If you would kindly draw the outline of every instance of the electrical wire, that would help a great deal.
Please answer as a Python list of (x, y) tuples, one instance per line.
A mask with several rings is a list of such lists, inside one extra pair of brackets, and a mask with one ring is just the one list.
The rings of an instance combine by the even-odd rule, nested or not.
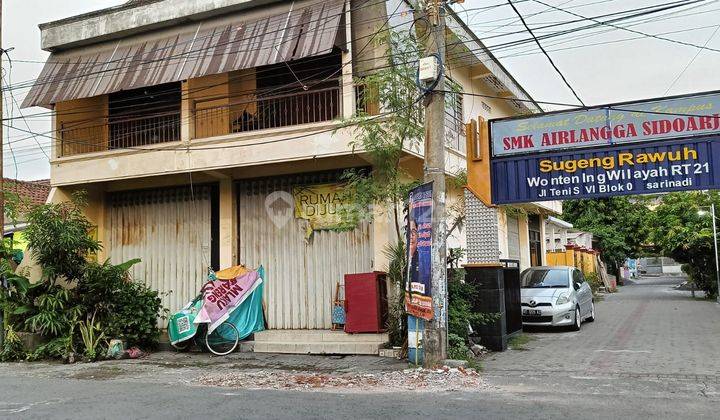
[[(13, 112), (16, 106), (19, 113), (27, 128), (30, 129), (30, 126), (28, 122), (25, 118), (21, 108), (12, 91), (9, 91), (12, 103), (11, 114), (12, 118)], [(9, 85), (12, 81), (12, 76), (13, 62), (12, 58), (9, 53), (11, 51), (3, 49), (0, 53), (4, 53), (8, 60), (8, 77), (7, 84)], [(36, 136), (33, 136), (33, 138), (40, 149), (49, 161), (49, 156), (41, 145)], [(13, 151), (12, 144), (8, 139), (8, 146), (13, 156), (13, 160), (15, 161), (15, 155)], [(15, 163), (16, 173), (17, 178), (17, 163)], [(3, 82), (5, 82), (4, 77), (3, 78)]]
[[(677, 2), (669, 4), (672, 6), (678, 7), (676, 6), (678, 6)], [(647, 9), (645, 8), (640, 8), (638, 9), (632, 9), (634, 10)], [(609, 14), (611, 15), (615, 15), (618, 13), (612, 13), (614, 14)], [(496, 49), (499, 47), (495, 46), (497, 47), (490, 47)], [(531, 37), (528, 41), (532, 41)], [(680, 5), (686, 5), (684, 4), (686, 3), (682, 4)], [(472, 53), (472, 51), (468, 52), (471, 53)], [(583, 29), (585, 28), (581, 28), (579, 29)], [(625, 10), (623, 13), (626, 12)], [(630, 16), (633, 17), (635, 16)], [(461, 58), (463, 57), (458, 57)], [(37, 114), (32, 114), (35, 115)], [(607, 16), (606, 14), (605, 16)]]
[(525, 21), (522, 15), (513, 3), (512, 0), (507, 0), (509, 4), (518, 16), (528, 32), (534, 39), (536, 43), (548, 60), (557, 73), (558, 73), (563, 81), (583, 107), (585, 104), (578, 94), (560, 70), (547, 52), (543, 47), (539, 40), (537, 39), (532, 31)]
[[(694, 0), (690, 2), (685, 1), (681, 2), (675, 2), (665, 3), (662, 5), (669, 5), (672, 7), (676, 7), (683, 6), (694, 3), (698, 2), (707, 1), (705, 0)], [(99, 72), (91, 72), (90, 74), (81, 76), (72, 76), (65, 79), (72, 80), (73, 78), (82, 77), (88, 80), (92, 80), (92, 78), (88, 77)], [(614, 13), (602, 15), (594, 17), (596, 19), (601, 17), (605, 17), (629, 12), (627, 11), (623, 11)], [(638, 8), (633, 10), (645, 10), (650, 9), (657, 6), (650, 6), (646, 7)], [(36, 84), (40, 83), (41, 85), (48, 82), (39, 81), (36, 78), (35, 83)], [(398, 13), (396, 7), (396, 11), (388, 16), (388, 19)], [(10, 86), (11, 89), (23, 88), (23, 86)], [(107, 71), (115, 71), (124, 67), (117, 67), (109, 70)], [(134, 66), (132, 63), (125, 67)], [(105, 64), (105, 62), (101, 62), (99, 65)], [(399, 1), (398, 6), (403, 3)], [(376, 32), (370, 35), (376, 35)], [(492, 37), (488, 37), (487, 39), (494, 38)], [(158, 66), (163, 65), (161, 62)], [(32, 79), (27, 82), (32, 82)], [(366, 6), (359, 6), (362, 7), (368, 7)], [(204, 51), (203, 49), (198, 51)], [(140, 69), (135, 71), (141, 71)], [(567, 23), (572, 23), (571, 21)], [(157, 59), (153, 61), (158, 61)], [(142, 70), (147, 70), (146, 68)], [(148, 61), (152, 62), (153, 60)], [(239, 42), (243, 40), (237, 41)]]
[[(9, 151), (10, 151), (14, 169), (14, 178), (18, 178), (18, 165), (14, 150), (11, 144), (8, 144)], [(3, 96), (3, 103), (4, 109), (10, 109), (11, 116), (14, 111), (12, 104), (8, 104), (8, 100), (7, 96)], [(2, 70), (2, 74), (3, 72), (0, 82), (4, 87), (5, 84), (5, 78), (4, 69)], [(4, 142), (4, 139), (0, 139), (0, 142)], [(15, 186), (17, 189), (17, 182)], [(3, 49), (3, 53), (5, 52)]]
[(691, 65), (692, 65), (708, 44), (715, 36), (720, 28), (720, 25), (717, 25), (711, 35), (708, 37), (703, 46), (703, 49), (699, 49), (688, 63), (684, 67), (681, 71), (673, 80), (663, 94), (663, 95), (667, 95), (670, 90), (671, 90), (684, 74)]
[[(503, 98), (501, 99), (505, 99), (507, 98)], [(514, 100), (514, 99), (513, 98), (513, 100)]]
[(604, 25), (610, 26), (617, 29), (630, 32), (652, 38), (690, 47), (697, 48), (701, 50), (706, 49), (716, 52), (720, 52), (720, 49), (709, 48), (700, 46), (695, 44), (673, 39), (659, 36), (631, 29), (611, 23), (599, 21), (593, 18), (584, 16), (555, 6), (550, 5), (540, 0), (532, 0), (535, 2), (565, 13), (584, 19)]
[[(138, 66), (134, 72), (146, 71), (151, 69), (139, 67), (141, 64), (156, 63), (160, 66), (166, 67), (168, 60), (186, 60), (190, 58), (221, 56), (246, 52), (252, 52), (257, 54), (260, 50), (277, 48), (277, 43), (259, 48), (252, 48), (245, 50), (235, 49), (219, 53), (207, 54), (208, 48), (193, 49), (164, 57), (150, 60), (144, 58), (136, 59), (119, 58), (119, 59), (99, 61), (89, 66), (91, 68), (96, 66), (105, 67), (114, 63), (124, 63), (120, 66), (81, 74), (60, 79), (53, 78), (41, 81), (41, 77), (20, 82), (20, 86), (31, 84), (41, 86), (48, 83), (58, 83), (80, 77), (85, 78), (90, 76), (112, 72)], [(306, 22), (302, 22), (272, 31), (261, 32), (248, 38), (244, 38), (212, 44), (214, 48), (236, 44), (277, 33), (290, 28), (304, 27), (315, 22), (320, 22), (320, 18)], [(199, 39), (216, 37), (215, 33), (195, 39), (179, 42), (172, 45), (150, 49), (142, 53), (143, 57), (154, 56), (159, 52), (175, 48), (179, 45), (188, 44), (193, 45)], [(355, 8), (351, 8), (351, 11), (357, 10), (367, 7), (371, 7), (384, 2), (380, 0), (373, 3), (368, 2)], [(297, 42), (303, 34), (298, 32), (298, 35), (280, 42), (280, 46), (286, 43)], [(60, 61), (56, 64), (70, 65), (75, 62), (70, 60), (66, 62)], [(327, 31), (337, 31), (337, 27), (325, 29)], [(374, 32), (366, 37), (374, 37), (377, 32)], [(191, 53), (197, 53), (197, 56), (192, 56)], [(11, 86), (12, 90), (18, 87)], [(341, 18), (345, 11), (340, 14)], [(388, 21), (392, 15), (387, 17)], [(372, 18), (378, 20), (383, 18)], [(306, 7), (313, 7), (314, 4)], [(322, 30), (317, 32), (322, 33)]]

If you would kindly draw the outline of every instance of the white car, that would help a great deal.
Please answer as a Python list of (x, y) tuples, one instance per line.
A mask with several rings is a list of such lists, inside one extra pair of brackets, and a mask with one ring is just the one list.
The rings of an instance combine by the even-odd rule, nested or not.
[(523, 325), (534, 326), (564, 326), (569, 327), (576, 331), (580, 330), (583, 321), (595, 321), (595, 312), (592, 291), (585, 279), (583, 274), (578, 268), (563, 266), (541, 266), (527, 269), (520, 275), (522, 321)]

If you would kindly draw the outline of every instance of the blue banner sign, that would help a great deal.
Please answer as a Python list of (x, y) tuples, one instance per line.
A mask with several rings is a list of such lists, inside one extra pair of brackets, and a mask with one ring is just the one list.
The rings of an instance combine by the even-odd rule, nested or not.
[(408, 204), (407, 243), (407, 253), (408, 269), (406, 281), (406, 309), (407, 313), (416, 317), (428, 320), (433, 319), (431, 268), (432, 234), (433, 184), (427, 183), (410, 190)]
[(524, 117), (495, 120), (490, 122), (490, 133), (493, 157), (500, 157), (542, 152), (552, 152), (561, 150), (619, 145), (641, 142), (710, 135), (720, 133), (720, 93), (714, 92), (694, 95), (599, 106), (587, 109), (556, 112)]
[(620, 195), (662, 193), (662, 192), (720, 188), (720, 166), (713, 165), (720, 162), (720, 135), (609, 146), (592, 149), (566, 150), (562, 152), (544, 153), (512, 157), (494, 158), (491, 163), (493, 203), (499, 204), (601, 197)]

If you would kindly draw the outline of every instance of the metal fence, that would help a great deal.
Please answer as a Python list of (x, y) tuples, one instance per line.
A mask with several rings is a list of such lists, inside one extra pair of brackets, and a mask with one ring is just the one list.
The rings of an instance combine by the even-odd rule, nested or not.
[(212, 101), (201, 102), (195, 103), (195, 129), (194, 138), (202, 138), (228, 134), (261, 130), (328, 121), (338, 118), (340, 114), (340, 87), (332, 87), (296, 93), (247, 99), (217, 106), (202, 108)]
[(67, 123), (62, 126), (59, 133), (60, 140), (59, 157), (116, 149), (133, 148), (180, 140), (180, 112), (170, 112), (146, 117), (135, 117), (129, 118), (113, 117), (82, 123)]

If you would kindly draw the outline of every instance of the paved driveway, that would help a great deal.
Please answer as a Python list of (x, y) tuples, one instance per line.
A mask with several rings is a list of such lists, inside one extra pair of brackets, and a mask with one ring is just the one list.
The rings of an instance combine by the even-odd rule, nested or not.
[(597, 321), (590, 323), (584, 323), (580, 332), (546, 330), (535, 330), (528, 333), (534, 340), (525, 346), (527, 350), (493, 354), (486, 363), (486, 372), (549, 374), (560, 372), (587, 375), (625, 376), (671, 378), (699, 378), (717, 382), (720, 378), (720, 306), (713, 302), (692, 300), (687, 292), (678, 291), (673, 288), (680, 280), (671, 277), (661, 278), (644, 278), (622, 288), (619, 293), (608, 295), (603, 301), (596, 304)]
[(515, 404), (528, 400), (542, 419), (563, 416), (573, 418), (717, 418), (720, 405), (720, 306), (713, 302), (693, 300), (688, 292), (677, 291), (672, 287), (682, 281), (677, 278), (656, 278), (640, 279), (620, 289), (619, 293), (610, 295), (596, 305), (597, 321), (584, 324), (579, 332), (540, 330), (527, 333), (533, 340), (524, 346), (525, 350), (512, 350), (491, 355), (485, 362), (485, 378), (506, 398), (515, 397)]

